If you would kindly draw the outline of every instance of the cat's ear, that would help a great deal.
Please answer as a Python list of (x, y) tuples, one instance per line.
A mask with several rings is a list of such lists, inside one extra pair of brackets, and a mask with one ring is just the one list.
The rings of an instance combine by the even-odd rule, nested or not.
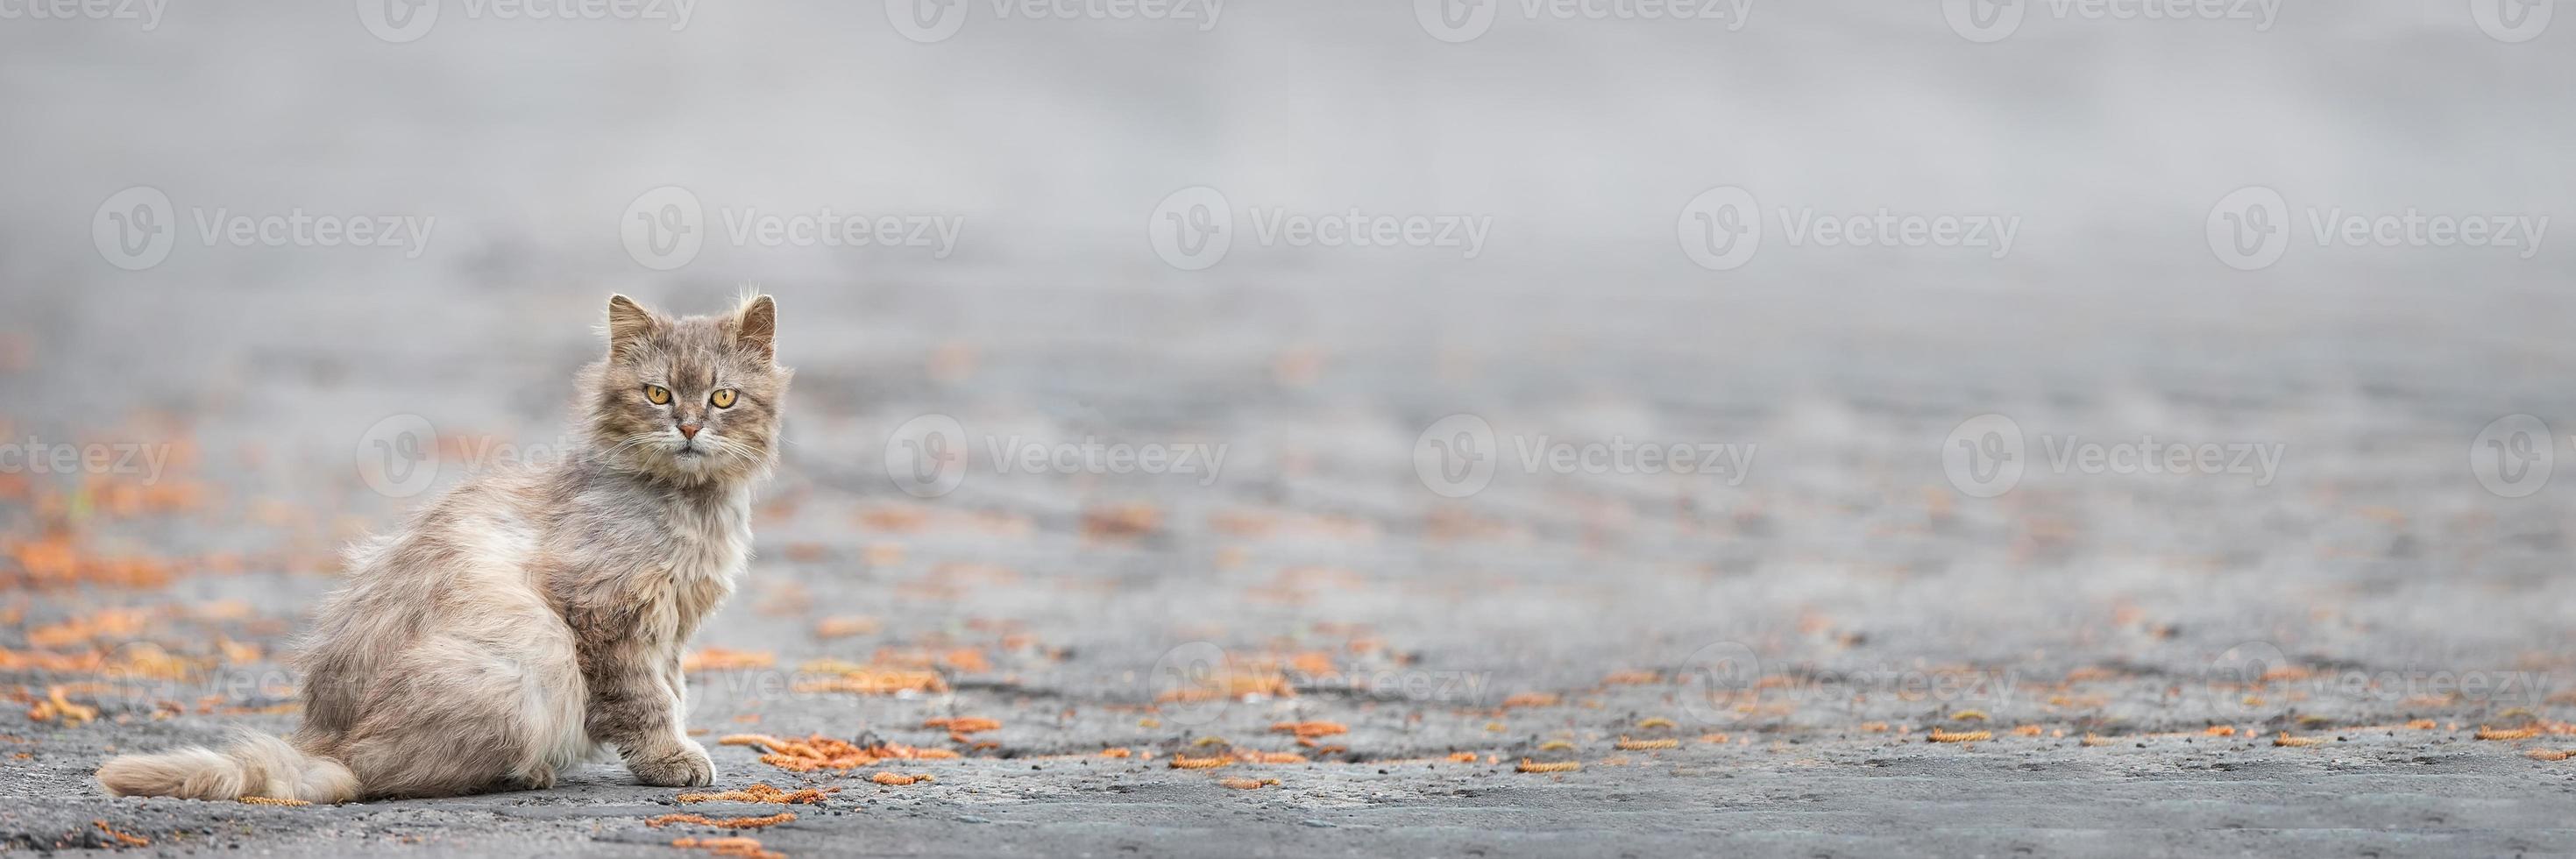
[(775, 319), (776, 313), (774, 302), (769, 295), (758, 295), (745, 302), (737, 313), (735, 324), (735, 340), (743, 346), (755, 350), (765, 358), (774, 360)]
[(656, 321), (652, 314), (627, 297), (621, 294), (614, 294), (609, 298), (607, 332), (611, 355), (618, 354), (634, 344), (654, 328)]

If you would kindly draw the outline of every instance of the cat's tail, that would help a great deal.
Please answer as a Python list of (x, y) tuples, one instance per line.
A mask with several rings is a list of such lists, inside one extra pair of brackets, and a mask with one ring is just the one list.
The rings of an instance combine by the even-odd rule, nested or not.
[(246, 796), (333, 803), (355, 799), (359, 793), (358, 779), (344, 764), (330, 758), (307, 754), (279, 736), (246, 733), (219, 749), (187, 747), (160, 754), (119, 756), (108, 761), (97, 771), (97, 781), (113, 796), (165, 796), (210, 800), (236, 800)]

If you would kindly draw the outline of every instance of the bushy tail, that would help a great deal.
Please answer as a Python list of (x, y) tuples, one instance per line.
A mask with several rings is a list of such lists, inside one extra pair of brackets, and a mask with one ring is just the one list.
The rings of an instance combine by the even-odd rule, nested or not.
[(121, 756), (108, 761), (96, 772), (99, 783), (113, 796), (165, 796), (211, 800), (234, 800), (247, 796), (335, 803), (357, 798), (360, 789), (356, 776), (338, 760), (306, 754), (280, 737), (247, 733), (218, 750), (190, 746), (162, 754)]

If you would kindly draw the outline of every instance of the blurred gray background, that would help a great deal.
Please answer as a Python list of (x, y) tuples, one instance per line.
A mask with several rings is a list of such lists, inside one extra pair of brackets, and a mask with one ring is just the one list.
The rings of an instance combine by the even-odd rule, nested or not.
[[(2576, 24), (2524, 0), (2219, 3), (2176, 21), (2165, 3), (1756, 0), (1718, 20), (1641, 19), (1633, 5), (1239, 0), (1181, 20), (1117, 18), (1106, 0), (1032, 18), (1020, 4), (729, 2), (565, 21), (502, 2), (173, 3), (154, 18), (0, 18), (0, 414), (16, 437), (190, 440), (192, 479), (318, 511), (317, 524), (239, 528), (97, 526), (83, 535), (98, 550), (321, 552), (417, 503), (365, 483), (371, 426), (413, 415), (447, 435), (547, 442), (610, 291), (685, 313), (722, 309), (745, 283), (779, 296), (783, 360), (799, 368), (787, 456), (761, 536), (767, 584), (881, 616), (889, 642), (957, 632), (965, 616), (1023, 620), (1097, 676), (1135, 676), (1175, 644), (1205, 638), (1234, 649), (1344, 621), (1373, 626), (1426, 667), (1494, 671), (1496, 694), (1570, 689), (1622, 668), (1679, 673), (1710, 642), (1744, 642), (1770, 667), (1971, 664), (2055, 677), (2110, 664), (2126, 685), (2105, 706), (2004, 715), (2084, 732), (2189, 731), (2232, 717), (2270, 730), (2439, 717), (2458, 727), (2505, 714), (2564, 720), (2576, 701), (2305, 701), (2215, 713), (2156, 694), (2253, 641), (2313, 665), (2576, 674), (2566, 559), (2576, 485), (2482, 482), (2475, 458), (2499, 419), (2526, 414), (2543, 428), (2525, 466), (2567, 458), (2576, 411), (2567, 376), (2576, 232), (2513, 248), (2316, 242), (2315, 215), (2562, 218), (2576, 213)], [(916, 501), (886, 471), (891, 435), (928, 413), (991, 435), (1229, 445), (1227, 468), (1210, 485), (1168, 475), (1002, 474), (978, 458), (953, 494)], [(1760, 451), (1740, 482), (1666, 474), (1502, 472), (1470, 498), (1442, 497), (1413, 468), (1424, 428), (1456, 412), (1489, 420), (1501, 449), (1535, 438), (1750, 444)], [(1969, 493), (1941, 459), (1955, 429), (1980, 414), (2007, 415), (2043, 458), (2042, 439), (2278, 445), (2278, 476), (2090, 474), (2041, 467), (1996, 498)], [(2009, 254), (1971, 247), (1847, 247), (1792, 239), (1783, 216), (2002, 216), (2018, 224)], [(417, 249), (207, 243), (203, 218), (308, 214), (436, 219)], [(1490, 230), (1480, 250), (1265, 242), (1256, 217), (1463, 217)], [(826, 211), (954, 225), (952, 250), (736, 241), (730, 221)], [(1759, 250), (1732, 268), (1693, 259), (1693, 200), (1731, 186), (1759, 201)], [(893, 588), (947, 561), (999, 564), (1093, 584), (928, 600)], [(1175, 193), (1204, 185), (1224, 198), (1231, 245), (1212, 265), (1158, 251)], [(2278, 259), (2243, 270), (2212, 237), (2246, 187), (2279, 194)], [(183, 578), (181, 598), (258, 594), (262, 614), (291, 619), (326, 576)], [(1386, 756), (1475, 748), (1483, 715), (1463, 720), (1350, 739)], [(706, 638), (796, 656), (841, 652), (756, 618), (747, 597)], [(881, 533), (863, 511), (912, 507), (993, 514), (1028, 528)], [(2241, 777), (2228, 796), (2322, 808), (2381, 783), (2284, 796), (2275, 781), (2323, 778), (2302, 764)], [(695, 201), (693, 254), (635, 250), (673, 185)], [(1005, 737), (1014, 753), (1154, 741), (1088, 725)], [(1101, 544), (1090, 512), (1127, 504), (1159, 512), (1142, 545)], [(2050, 788), (2030, 786), (1998, 826), (2126, 826), (2117, 816), (2049, 818)], [(1315, 566), (1354, 570), (1366, 586), (1276, 603), (1262, 595)], [(156, 194), (167, 200), (168, 250), (117, 251)], [(2496, 781), (2515, 758), (2462, 763), (2428, 798)], [(1771, 725), (1776, 737), (1836, 729), (1857, 712), (1826, 707)], [(2462, 827), (2537, 825), (2525, 807), (2491, 805)], [(1623, 825), (1562, 802), (1550, 826)], [(2397, 742), (2369, 753), (2390, 768), (2428, 752)], [(2273, 809), (2256, 827), (2344, 819)], [(2162, 826), (2229, 826), (2232, 819), (2178, 811)], [(0, 524), (30, 534), (41, 517), (22, 505)], [(1142, 690), (1107, 684), (1080, 694), (1136, 702)], [(2519, 841), (2414, 842), (2506, 852)], [(878, 701), (884, 725), (920, 714)], [(2061, 842), (2117, 855), (2125, 841)]]

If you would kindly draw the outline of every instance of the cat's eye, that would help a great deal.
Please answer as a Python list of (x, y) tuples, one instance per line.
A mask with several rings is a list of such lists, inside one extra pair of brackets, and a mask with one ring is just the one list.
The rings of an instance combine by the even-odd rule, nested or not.
[(717, 408), (728, 408), (733, 405), (736, 399), (736, 392), (731, 389), (720, 389), (713, 392), (710, 396), (710, 403)]
[(644, 386), (644, 394), (650, 402), (657, 405), (664, 405), (669, 403), (672, 398), (669, 390), (661, 386), (648, 384)]

